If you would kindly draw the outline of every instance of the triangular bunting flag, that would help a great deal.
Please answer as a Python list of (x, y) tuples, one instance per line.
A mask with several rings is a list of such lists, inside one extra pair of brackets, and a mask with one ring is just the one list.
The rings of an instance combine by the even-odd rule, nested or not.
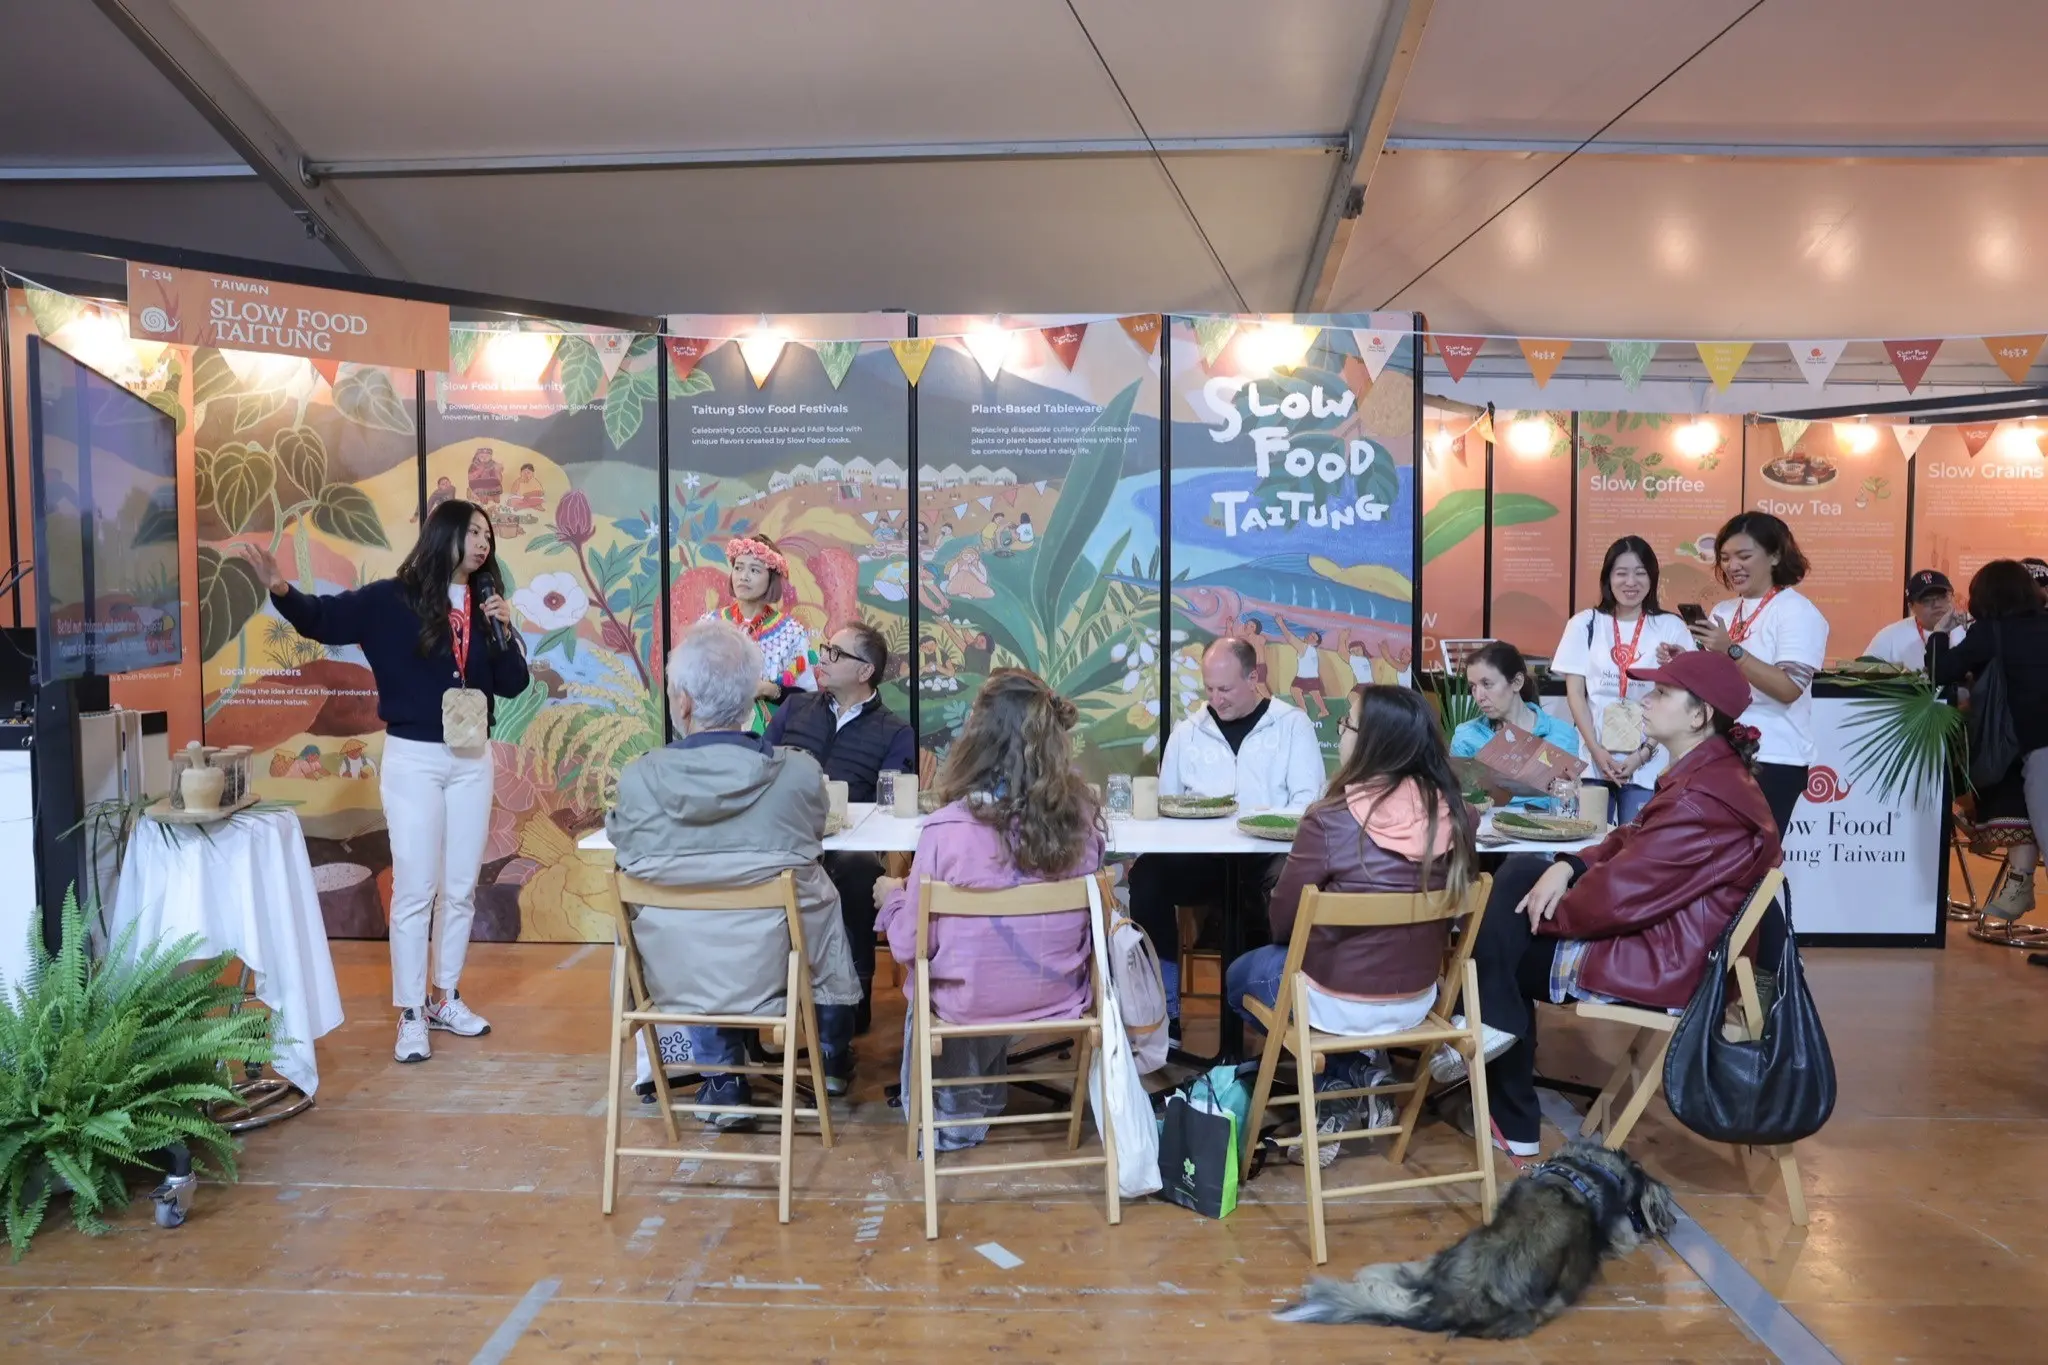
[(1041, 480), (1035, 482), (1033, 486), (1036, 493), (1042, 495), (1046, 493), (1048, 486), (1048, 481)]
[(1121, 317), (1117, 320), (1128, 337), (1147, 355), (1155, 354), (1160, 331), (1161, 319), (1159, 314), (1145, 314)]
[(1888, 341), (1884, 343), (1885, 349), (1909, 394), (1913, 392), (1921, 381), (1942, 344), (1939, 339)]
[(992, 510), (994, 495), (986, 495), (977, 498), (976, 500), (983, 510)]
[(1399, 313), (1376, 313), (1371, 315), (1369, 329), (1352, 331), (1353, 337), (1370, 380), (1377, 381), (1381, 372), (1410, 330), (1410, 315)]
[(968, 503), (962, 503), (956, 505), (953, 509), (953, 515), (957, 518), (963, 517), (967, 511)]
[(1071, 371), (1086, 333), (1086, 324), (1071, 324), (1065, 326), (1040, 330), (1040, 335), (1058, 358), (1065, 369)]
[(739, 338), (738, 344), (744, 364), (758, 389), (764, 386), (786, 348), (787, 338), (779, 333), (762, 332)]
[(1021, 490), (1013, 486), (1004, 490), (1000, 495), (1007, 506), (1016, 506)]
[(1432, 341), (1443, 361), (1453, 383), (1461, 381), (1481, 349), (1485, 338), (1468, 336), (1434, 335)]
[(331, 388), (337, 378), (339, 361), (331, 359), (319, 359), (311, 359), (312, 366), (319, 375), (326, 380)]
[(1545, 387), (1572, 344), (1567, 340), (1543, 340), (1519, 339), (1519, 345), (1538, 387)]
[(1969, 456), (1976, 457), (1990, 440), (1997, 428), (1997, 423), (1960, 424), (1957, 428)]
[(994, 382), (1009, 361), (1017, 333), (1005, 329), (990, 327), (969, 333), (963, 339), (964, 345), (990, 382)]
[(1983, 341), (1993, 358), (2008, 378), (2015, 383), (2023, 383), (2048, 337), (2043, 335), (1984, 337)]
[(669, 355), (672, 380), (680, 380), (688, 377), (712, 344), (706, 338), (666, 337), (664, 341)]
[(879, 513), (875, 511), (868, 511), (863, 513), (864, 518), (868, 524), (873, 525), (877, 523)]
[(633, 338), (631, 334), (619, 332), (593, 332), (584, 334), (584, 338), (598, 354), (607, 382), (616, 376)]
[(933, 338), (907, 338), (891, 341), (890, 347), (906, 377), (913, 386), (917, 384), (936, 343)]
[(1223, 317), (1201, 317), (1193, 320), (1200, 354), (1204, 365), (1211, 365), (1238, 329), (1234, 319)]
[(1480, 440), (1487, 444), (1493, 444), (1495, 439), (1492, 413), (1481, 413), (1471, 430), (1476, 432)]
[(1924, 424), (1909, 424), (1893, 425), (1892, 432), (1907, 459), (1911, 460), (1928, 434), (1930, 427)]
[(1825, 341), (1790, 341), (1787, 346), (1809, 385), (1816, 388), (1824, 386), (1847, 344), (1841, 340)]
[(1695, 347), (1717, 390), (1726, 391), (1754, 344), (1749, 342), (1698, 342)]
[(1607, 349), (1618, 375), (1628, 390), (1637, 389), (1648, 366), (1654, 358), (1657, 350), (1657, 343), (1652, 341), (1626, 340), (1607, 342)]
[(1810, 421), (1799, 419), (1776, 419), (1776, 425), (1781, 441), (1781, 452), (1787, 455), (1791, 454), (1801, 438), (1811, 425)]
[(811, 347), (817, 355), (828, 379), (835, 390), (839, 388), (858, 353), (860, 345), (858, 341), (838, 340), (813, 342)]

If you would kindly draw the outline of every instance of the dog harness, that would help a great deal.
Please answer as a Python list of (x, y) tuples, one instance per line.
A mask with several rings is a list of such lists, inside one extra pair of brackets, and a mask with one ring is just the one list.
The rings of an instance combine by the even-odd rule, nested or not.
[(1648, 1236), (1648, 1229), (1637, 1206), (1627, 1198), (1626, 1190), (1617, 1178), (1605, 1171), (1581, 1169), (1550, 1159), (1524, 1172), (1524, 1179), (1548, 1174), (1561, 1178), (1578, 1192), (1598, 1216), (1603, 1203), (1585, 1177), (1591, 1176), (1602, 1184), (1613, 1187), (1617, 1199), (1626, 1210), (1633, 1227), (1640, 1236)]

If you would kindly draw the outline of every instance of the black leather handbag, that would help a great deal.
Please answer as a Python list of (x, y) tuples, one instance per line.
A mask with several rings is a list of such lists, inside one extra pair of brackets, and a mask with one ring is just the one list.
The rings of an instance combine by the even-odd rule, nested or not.
[(1973, 788), (1981, 793), (2005, 779), (2021, 757), (2002, 661), (2002, 634), (1996, 621), (1976, 627), (1992, 631), (1994, 646), (1990, 659), (1970, 684), (1968, 723), (1969, 764), (1968, 775)]
[(1730, 942), (1737, 921), (1732, 921), (1711, 954), (1701, 981), (1679, 1022), (1664, 1063), (1664, 1094), (1670, 1111), (1685, 1127), (1711, 1140), (1743, 1145), (1772, 1146), (1794, 1143), (1817, 1132), (1829, 1118), (1836, 1101), (1836, 1078), (1828, 1042), (1803, 978), (1795, 937), (1790, 931), (1790, 887), (1782, 892), (1788, 923), (1776, 968), (1776, 993), (1768, 1006), (1761, 1040), (1731, 1042), (1723, 1037)]

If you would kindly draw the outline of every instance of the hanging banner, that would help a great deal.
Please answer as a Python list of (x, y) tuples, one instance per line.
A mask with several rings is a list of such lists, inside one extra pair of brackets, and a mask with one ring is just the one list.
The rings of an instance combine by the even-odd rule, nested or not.
[(685, 337), (668, 337), (664, 339), (670, 361), (670, 378), (672, 383), (680, 382), (691, 374), (708, 349), (713, 343), (706, 339)]
[(1810, 386), (1817, 388), (1824, 386), (1847, 344), (1845, 340), (1829, 341), (1797, 341), (1786, 343)]
[(932, 338), (907, 338), (889, 342), (891, 349), (909, 382), (913, 385), (917, 383), (924, 370), (936, 343)]
[(1371, 314), (1372, 325), (1368, 329), (1354, 330), (1353, 337), (1369, 380), (1376, 381), (1388, 360), (1411, 330), (1412, 315), (1398, 312), (1382, 312)]
[(597, 353), (607, 382), (616, 376), (630, 344), (634, 339), (633, 334), (618, 332), (589, 332), (582, 335)]
[[(1489, 436), (1494, 442), (1491, 507), (1489, 628), (1487, 633), (1542, 656), (1554, 652), (1570, 612), (1573, 474), (1570, 441), (1558, 438), (1572, 428), (1570, 413), (1499, 410)], [(1432, 532), (1440, 536), (1448, 533), (1424, 519), (1424, 556), (1429, 563)]]
[(1714, 603), (1720, 590), (1714, 580), (1714, 535), (1722, 524), (1742, 508), (1745, 436), (1739, 417), (1617, 412), (1581, 412), (1577, 417), (1576, 606), (1584, 607), (1600, 600), (1599, 570), (1607, 546), (1624, 534), (1647, 538), (1660, 562), (1660, 598), (1666, 603)]
[(1161, 326), (1161, 317), (1158, 313), (1119, 317), (1119, 324), (1128, 337), (1148, 356), (1156, 352)]
[(1628, 390), (1637, 389), (1648, 366), (1655, 356), (1658, 344), (1652, 341), (1628, 340), (1607, 342), (1607, 350), (1618, 375)]
[(1972, 423), (1970, 424), (1958, 424), (1955, 428), (1960, 437), (1969, 457), (1976, 458), (1991, 439), (1997, 428), (1997, 423)]
[(1484, 338), (1468, 336), (1434, 335), (1431, 340), (1443, 361), (1453, 383), (1460, 382), (1468, 371), (1484, 343)]
[(1567, 340), (1545, 340), (1519, 339), (1519, 345), (1538, 387), (1545, 387), (1572, 344)]
[(1480, 440), (1487, 444), (1493, 444), (1495, 439), (1493, 417), (1491, 411), (1480, 415), (1474, 426), (1474, 430)]
[(1990, 354), (2010, 381), (2016, 383), (2023, 383), (2042, 349), (2044, 342), (2048, 342), (2048, 335), (2035, 335), (1987, 337), (1982, 339)]
[(450, 364), (450, 312), (447, 306), (134, 262), (128, 262), (129, 334), (134, 339), (441, 372)]
[[(1800, 589), (1824, 614), (1830, 626), (1827, 655), (1830, 660), (1858, 657), (1878, 630), (1901, 616), (1900, 589), (1913, 566), (1905, 563), (1909, 471), (1903, 454), (1885, 434), (1903, 429), (1854, 423), (1851, 442), (1842, 441), (1843, 428), (1784, 421), (1752, 427), (1743, 446), (1746, 462), (1745, 496), (1747, 508), (1777, 516), (1792, 528), (1811, 568)], [(1786, 428), (1806, 428), (1796, 436)]]
[(1064, 368), (1072, 371), (1086, 333), (1086, 324), (1070, 324), (1065, 326), (1043, 329), (1039, 333)]
[(1893, 434), (1906, 458), (1910, 460), (1915, 455), (1931, 428), (1922, 424), (1900, 424), (1892, 428)]
[(1883, 344), (1909, 395), (1913, 392), (1924, 376), (1941, 345), (1939, 338), (1922, 340), (1887, 341)]
[(1695, 344), (1701, 361), (1718, 390), (1726, 391), (1752, 348), (1753, 342), (1700, 342)]
[(860, 342), (851, 340), (813, 342), (810, 346), (818, 356), (827, 378), (835, 390), (839, 388), (860, 350)]
[(1775, 424), (1779, 434), (1781, 451), (1788, 452), (1794, 450), (1803, 434), (1812, 425), (1809, 421), (1801, 419), (1777, 419)]

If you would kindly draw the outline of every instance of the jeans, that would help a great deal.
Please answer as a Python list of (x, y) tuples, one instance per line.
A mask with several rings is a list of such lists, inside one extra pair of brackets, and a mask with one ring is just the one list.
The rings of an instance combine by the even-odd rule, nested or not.
[(447, 992), (457, 988), (468, 945), (493, 799), (494, 769), (491, 755), (459, 756), (445, 745), (386, 736), (379, 791), (389, 832), (393, 877), (389, 932), (394, 1004), (401, 1009), (426, 1005), (430, 919), (434, 923), (434, 985)]
[[(855, 1006), (814, 1005), (819, 1033), (820, 1070), (828, 1076), (850, 1076), (852, 1060), (852, 1035)], [(690, 1027), (681, 1031), (686, 1033), (692, 1061), (702, 1064), (746, 1064), (745, 1040), (750, 1030), (710, 1027)], [(736, 1105), (750, 1103), (749, 1077), (742, 1075), (706, 1075), (697, 1092), (697, 1103), (710, 1105)]]
[[(1250, 1025), (1258, 1022), (1243, 1008), (1242, 1001), (1247, 994), (1270, 1006), (1276, 1004), (1287, 951), (1286, 944), (1270, 944), (1241, 954), (1226, 969), (1224, 988), (1227, 1001)], [(1328, 1054), (1324, 1072), (1317, 1078), (1315, 1088), (1319, 1092), (1363, 1087), (1375, 1083), (1367, 1078), (1376, 1053), (1362, 1052)]]

